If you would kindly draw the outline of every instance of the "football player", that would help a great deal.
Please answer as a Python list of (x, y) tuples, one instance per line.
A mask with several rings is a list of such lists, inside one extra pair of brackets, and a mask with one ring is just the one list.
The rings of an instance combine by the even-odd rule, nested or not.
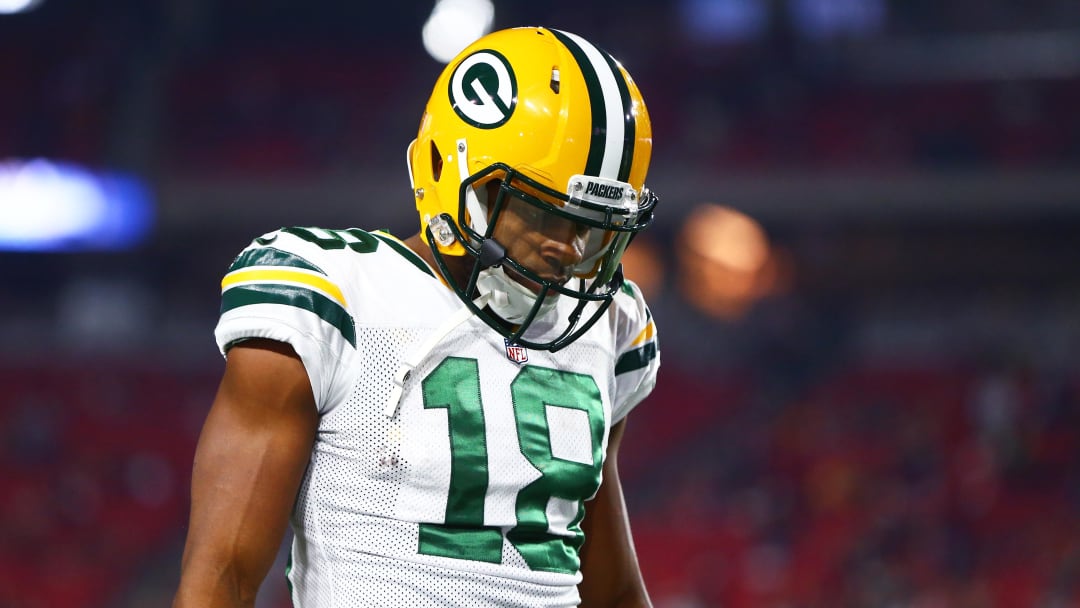
[(175, 608), (251, 606), (290, 522), (295, 535), (286, 575), (295, 607), (360, 607), (649, 606), (636, 559), (615, 460), (627, 415), (654, 387), (659, 363), (655, 325), (640, 290), (621, 274), (620, 259), (631, 238), (650, 223), (657, 198), (644, 186), (652, 146), (650, 121), (638, 87), (614, 57), (575, 34), (546, 28), (515, 28), (486, 35), (453, 59), (438, 78), (407, 156), (421, 232), (403, 241), (380, 231), (289, 227), (259, 237), (236, 258), (222, 282), (221, 318), (214, 334), (226, 361), (224, 375), (199, 440), (194, 462), (191, 515)]

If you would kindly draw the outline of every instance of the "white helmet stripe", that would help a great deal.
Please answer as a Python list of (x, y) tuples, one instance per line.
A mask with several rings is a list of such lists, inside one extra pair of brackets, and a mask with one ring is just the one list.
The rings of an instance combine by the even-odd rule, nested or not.
[(627, 144), (626, 131), (626, 122), (630, 109), (624, 106), (624, 101), (617, 80), (623, 76), (614, 72), (612, 64), (607, 61), (603, 52), (586, 40), (577, 35), (559, 30), (563, 41), (569, 47), (567, 39), (577, 46), (589, 63), (599, 83), (604, 113), (602, 117), (593, 117), (594, 123), (599, 123), (606, 135), (603, 144), (603, 153), (598, 176), (615, 180), (619, 179), (620, 170), (624, 156), (623, 149)]

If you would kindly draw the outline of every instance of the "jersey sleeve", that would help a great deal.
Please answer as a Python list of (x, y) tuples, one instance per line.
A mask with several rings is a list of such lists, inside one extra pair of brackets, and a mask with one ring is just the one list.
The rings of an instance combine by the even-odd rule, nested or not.
[(655, 322), (639, 288), (628, 279), (616, 297), (615, 303), (619, 314), (617, 325), (617, 355), (615, 367), (615, 391), (612, 420), (613, 424), (623, 418), (652, 391), (655, 385), (660, 362)]
[(356, 349), (355, 323), (341, 289), (329, 270), (332, 266), (324, 251), (283, 230), (270, 233), (258, 238), (239, 254), (222, 280), (221, 314), (214, 333), (219, 350), (225, 357), (230, 346), (246, 339), (263, 338), (289, 343), (299, 356), (307, 372), (317, 407), (321, 413), (326, 409), (341, 353), (346, 349)]

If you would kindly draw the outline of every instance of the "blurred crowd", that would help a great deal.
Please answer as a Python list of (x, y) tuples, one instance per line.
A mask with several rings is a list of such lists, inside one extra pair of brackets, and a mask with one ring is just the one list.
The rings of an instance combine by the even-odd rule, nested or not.
[[(1068, 607), (1080, 602), (1080, 402), (1080, 377), (1035, 369), (1016, 361), (887, 364), (851, 361), (812, 371), (762, 366), (715, 370), (708, 376), (666, 368), (656, 394), (632, 417), (621, 462), (641, 562), (657, 606), (668, 608), (785, 606)], [(0, 484), (4, 489), (0, 534), (0, 605), (26, 608), (167, 605), (175, 579), (193, 447), (217, 378), (208, 370), (166, 368), (130, 361), (86, 361), (77, 366), (10, 366), (0, 372), (6, 395), (0, 413), (3, 451)], [(275, 568), (267, 585), (265, 606), (287, 606), (283, 570)]]
[[(646, 92), (657, 128), (662, 162), (686, 162), (716, 170), (774, 169), (792, 167), (857, 169), (880, 168), (1067, 165), (1080, 159), (1080, 121), (1073, 110), (1080, 101), (1075, 34), (1080, 11), (1069, 1), (946, 3), (822, 0), (683, 0), (661, 11), (643, 2), (619, 3), (618, 20), (605, 19), (615, 9), (602, 2), (589, 10), (569, 2), (554, 2), (544, 9), (511, 5), (499, 7), (502, 24), (546, 22), (589, 31), (627, 64)], [(320, 13), (296, 12), (283, 1), (217, 6), (204, 1), (147, 3), (113, 0), (100, 9), (51, 6), (1, 22), (0, 80), (14, 85), (0, 99), (0, 156), (58, 156), (95, 164), (120, 164), (158, 171), (272, 172), (347, 171), (365, 163), (398, 165), (402, 134), (413, 130), (437, 64), (416, 43), (426, 6), (386, 6), (375, 20), (368, 9), (330, 2)], [(805, 4), (823, 15), (860, 14), (860, 4), (880, 6), (881, 20), (823, 33), (796, 17)], [(715, 16), (714, 30), (696, 10)]]
[[(1033, 376), (1018, 368), (973, 369), (966, 366), (883, 367), (855, 365), (819, 379), (809, 391), (777, 403), (760, 397), (769, 390), (759, 382), (738, 382), (735, 395), (698, 386), (700, 396), (676, 395), (673, 403), (692, 404), (702, 417), (665, 449), (679, 465), (658, 467), (678, 479), (673, 494), (648, 498), (635, 533), (660, 606), (917, 606), (921, 607), (1074, 606), (1078, 600), (1080, 478), (1078, 474), (1076, 381)], [(671, 413), (653, 411), (645, 424), (654, 424)]]

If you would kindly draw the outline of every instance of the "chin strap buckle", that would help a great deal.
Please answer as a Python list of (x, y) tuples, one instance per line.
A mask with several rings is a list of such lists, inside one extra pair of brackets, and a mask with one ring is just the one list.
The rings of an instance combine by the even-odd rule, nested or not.
[(481, 242), (479, 260), (480, 266), (484, 269), (497, 266), (506, 258), (506, 249), (499, 242), (492, 238), (488, 238)]

